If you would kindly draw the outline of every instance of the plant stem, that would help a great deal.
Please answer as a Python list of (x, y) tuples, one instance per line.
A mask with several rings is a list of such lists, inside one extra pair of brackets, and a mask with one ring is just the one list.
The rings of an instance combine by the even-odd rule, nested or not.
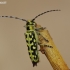
[[(39, 30), (39, 32), (41, 35), (38, 35), (40, 43), (43, 44), (43, 45), (40, 45), (40, 48), (41, 48), (40, 50), (41, 50), (42, 53), (44, 52), (45, 55), (49, 61), (54, 70), (69, 70), (69, 69), (66, 63), (64, 61), (61, 55), (60, 55), (60, 53), (59, 53), (58, 49), (56, 47), (53, 41), (53, 39), (51, 37), (49, 33), (48, 30), (45, 29), (43, 30), (43, 29)], [(49, 47), (44, 46), (44, 43), (46, 45), (52, 46), (53, 48), (49, 48)], [(37, 25), (36, 28), (42, 27), (40, 25)], [(47, 39), (49, 42), (45, 41), (45, 39)], [(41, 35), (43, 35), (41, 36)], [(42, 37), (42, 36), (44, 36)], [(45, 37), (43, 38), (43, 37)], [(44, 38), (46, 38), (44, 39)]]

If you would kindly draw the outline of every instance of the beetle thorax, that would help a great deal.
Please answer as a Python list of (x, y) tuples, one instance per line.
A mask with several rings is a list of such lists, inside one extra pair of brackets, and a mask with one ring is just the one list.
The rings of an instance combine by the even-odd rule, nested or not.
[(35, 29), (35, 24), (33, 22), (29, 21), (28, 22), (26, 25), (27, 32), (28, 31), (34, 31)]

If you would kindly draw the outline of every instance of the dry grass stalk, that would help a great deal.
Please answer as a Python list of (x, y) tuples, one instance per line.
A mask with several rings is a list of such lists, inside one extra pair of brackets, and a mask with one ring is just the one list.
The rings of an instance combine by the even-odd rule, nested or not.
[[(53, 48), (49, 48), (49, 47), (47, 47), (40, 45), (41, 51), (42, 53), (44, 53), (46, 56), (47, 58), (48, 59), (51, 65), (53, 67), (54, 70), (69, 70), (69, 68), (68, 67), (67, 64), (64, 61), (57, 48), (56, 48), (55, 44), (54, 44), (53, 39), (51, 37), (49, 33), (48, 30), (45, 29), (44, 30), (39, 30), (40, 33), (41, 33), (41, 35), (39, 35), (39, 41), (40, 41), (40, 43), (42, 43), (42, 44), (48, 44), (49, 46), (52, 46)], [(49, 42), (47, 42), (43, 39), (45, 38), (49, 40)], [(42, 27), (39, 25), (36, 26), (37, 28)], [(41, 36), (41, 35), (43, 35)], [(42, 37), (42, 36), (44, 36)], [(43, 38), (43, 37), (45, 37)]]

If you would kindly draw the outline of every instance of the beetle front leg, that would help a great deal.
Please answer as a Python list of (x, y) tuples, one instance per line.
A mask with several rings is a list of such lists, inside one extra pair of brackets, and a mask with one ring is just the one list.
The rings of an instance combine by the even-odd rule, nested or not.
[(41, 27), (39, 28), (35, 28), (36, 31), (38, 31), (42, 29), (43, 30), (47, 28), (45, 27)]

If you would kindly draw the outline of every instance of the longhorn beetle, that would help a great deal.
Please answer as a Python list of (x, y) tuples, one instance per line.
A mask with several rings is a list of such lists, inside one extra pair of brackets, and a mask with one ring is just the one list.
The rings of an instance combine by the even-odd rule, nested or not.
[[(49, 10), (51, 11), (47, 11), (42, 13), (38, 15), (33, 19), (30, 21), (16, 17), (10, 16), (0, 16), (1, 17), (13, 18), (21, 20), (26, 22), (26, 26), (23, 27), (26, 27), (26, 33), (24, 33), (27, 45), (28, 49), (28, 52), (33, 65), (34, 66), (32, 67), (37, 66), (37, 64), (39, 61), (38, 47), (38, 45), (40, 45), (39, 41), (38, 40), (38, 36), (36, 35), (41, 34), (37, 31), (42, 28), (37, 29), (36, 27), (36, 23), (34, 21), (36, 18), (46, 13), (54, 11), (61, 11), (59, 10)], [(53, 48), (52, 47), (52, 46), (47, 45), (47, 47)], [(47, 42), (49, 40), (47, 40), (43, 37)]]

